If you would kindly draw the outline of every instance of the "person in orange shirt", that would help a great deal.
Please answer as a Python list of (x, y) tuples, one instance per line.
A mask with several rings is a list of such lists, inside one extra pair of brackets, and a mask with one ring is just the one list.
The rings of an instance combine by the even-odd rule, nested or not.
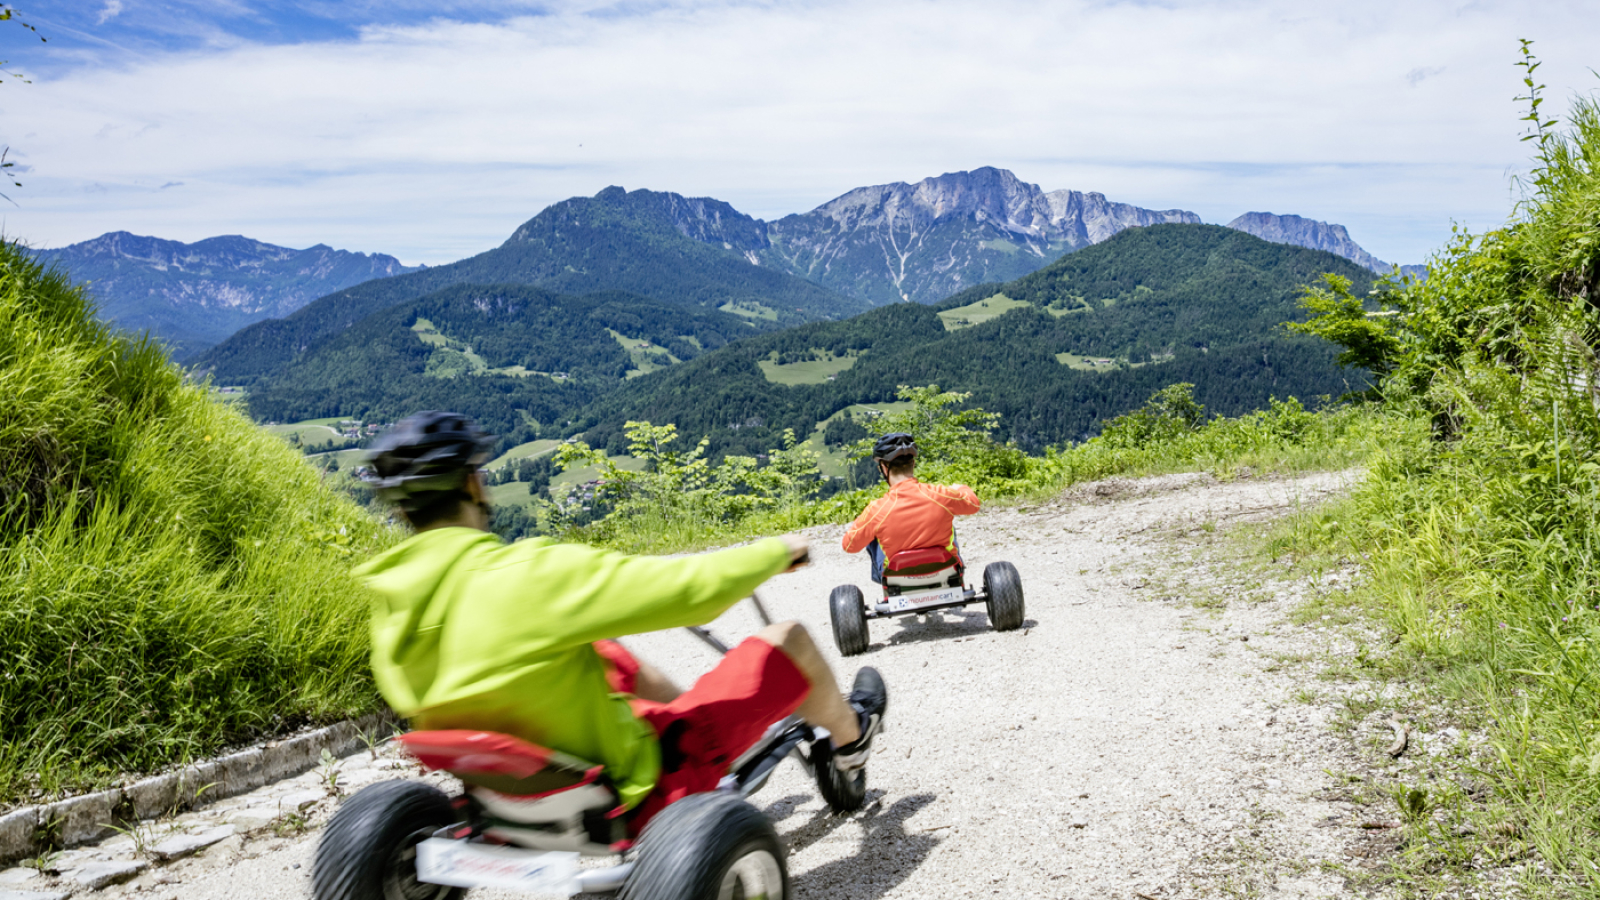
[(879, 439), (873, 448), (873, 458), (890, 488), (885, 495), (873, 501), (845, 530), (841, 545), (848, 554), (868, 550), (872, 563), (872, 581), (882, 584), (885, 561), (903, 550), (937, 547), (944, 548), (959, 560), (960, 556), (954, 532), (954, 517), (978, 512), (981, 504), (974, 491), (966, 485), (947, 486), (921, 483), (914, 475), (917, 447), (911, 434), (891, 433)]

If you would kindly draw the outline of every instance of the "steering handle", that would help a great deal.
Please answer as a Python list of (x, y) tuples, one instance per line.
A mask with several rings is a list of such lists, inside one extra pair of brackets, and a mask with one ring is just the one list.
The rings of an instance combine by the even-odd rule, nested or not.
[[(705, 628), (698, 626), (688, 626), (687, 630), (721, 654), (726, 655), (731, 648)], [(774, 624), (772, 618), (765, 605), (757, 593), (753, 592), (749, 598), (754, 607), (764, 627)]]

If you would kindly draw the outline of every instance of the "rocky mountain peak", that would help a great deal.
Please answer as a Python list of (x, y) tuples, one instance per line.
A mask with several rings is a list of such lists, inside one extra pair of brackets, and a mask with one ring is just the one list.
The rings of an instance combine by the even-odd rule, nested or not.
[(1386, 273), (1391, 272), (1392, 265), (1378, 259), (1352, 240), (1344, 226), (1305, 218), (1297, 215), (1279, 215), (1268, 212), (1249, 212), (1228, 223), (1227, 227), (1246, 232), (1265, 240), (1331, 252), (1375, 272)]
[(630, 192), (619, 186), (609, 186), (590, 198), (576, 197), (551, 206), (524, 224), (508, 239), (507, 243), (539, 239), (554, 220), (576, 223), (586, 227), (605, 228), (619, 221), (647, 229), (670, 228), (689, 238), (744, 253), (767, 247), (766, 223), (742, 213), (727, 203), (713, 198), (691, 198), (681, 194), (640, 189)]
[(1066, 252), (1103, 240), (1128, 227), (1167, 223), (1199, 223), (1197, 214), (1180, 210), (1153, 211), (1110, 201), (1101, 194), (1065, 190), (1048, 193), (1002, 168), (984, 167), (926, 178), (913, 184), (901, 182), (856, 188), (804, 214), (790, 215), (767, 226), (773, 249), (761, 258), (848, 294), (880, 303), (908, 300), (935, 302), (975, 283), (1010, 279), (1042, 266)]
[(948, 217), (964, 217), (992, 225), (1003, 230), (1031, 236), (1042, 236), (1050, 227), (1048, 205), (1039, 186), (1024, 182), (1008, 170), (986, 167), (975, 170), (942, 174), (911, 184), (901, 182), (857, 188), (816, 208), (808, 215), (827, 217), (846, 229), (889, 226), (916, 230)]

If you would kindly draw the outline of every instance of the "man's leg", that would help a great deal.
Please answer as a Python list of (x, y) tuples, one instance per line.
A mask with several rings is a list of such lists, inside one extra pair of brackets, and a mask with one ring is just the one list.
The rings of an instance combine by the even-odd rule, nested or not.
[(795, 712), (809, 724), (827, 729), (836, 747), (855, 742), (861, 735), (858, 714), (843, 697), (831, 669), (803, 626), (794, 620), (768, 626), (754, 636), (783, 652), (805, 677), (812, 688)]
[(607, 667), (607, 680), (612, 690), (657, 703), (668, 703), (677, 698), (682, 692), (671, 680), (658, 670), (636, 657), (618, 642), (613, 640), (602, 640), (594, 643), (593, 647)]
[(876, 539), (866, 548), (871, 562), (871, 579), (874, 583), (883, 584), (883, 571), (885, 563), (885, 555), (880, 543)]
[(682, 692), (669, 678), (649, 664), (641, 660), (633, 693), (641, 699), (661, 703), (668, 703), (677, 698)]

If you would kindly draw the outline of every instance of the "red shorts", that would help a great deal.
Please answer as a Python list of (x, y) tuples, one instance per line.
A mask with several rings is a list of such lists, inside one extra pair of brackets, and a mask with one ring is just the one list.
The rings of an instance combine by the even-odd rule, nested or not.
[[(636, 836), (652, 816), (671, 803), (691, 794), (714, 790), (735, 760), (753, 746), (771, 725), (792, 714), (810, 691), (810, 683), (785, 653), (758, 638), (748, 638), (730, 651), (719, 664), (674, 700), (666, 704), (639, 699), (632, 700), (633, 712), (656, 729), (662, 756), (662, 772), (653, 792), (629, 814), (629, 831)], [(624, 647), (612, 641), (599, 641), (593, 646), (609, 664), (611, 686), (620, 693), (633, 693), (641, 665)]]

